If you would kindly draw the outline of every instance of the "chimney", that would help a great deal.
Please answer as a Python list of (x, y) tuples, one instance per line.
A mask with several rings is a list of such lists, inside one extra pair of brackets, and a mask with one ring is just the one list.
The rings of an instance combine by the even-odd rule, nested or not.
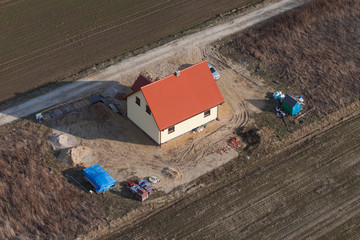
[(180, 77), (180, 70), (176, 70), (175, 72), (175, 76), (178, 77)]

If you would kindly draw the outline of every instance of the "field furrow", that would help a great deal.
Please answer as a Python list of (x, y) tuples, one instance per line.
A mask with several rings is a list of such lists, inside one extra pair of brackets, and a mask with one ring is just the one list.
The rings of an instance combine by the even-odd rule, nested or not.
[(122, 239), (132, 236), (139, 240), (144, 237), (169, 239), (173, 238), (180, 239), (210, 238), (221, 239), (284, 239), (305, 238), (309, 236), (325, 236), (332, 233), (332, 229), (339, 227), (357, 217), (360, 210), (360, 180), (358, 176), (360, 169), (360, 127), (360, 116), (358, 115), (322, 133), (316, 135), (309, 140), (295, 146), (278, 155), (271, 158), (258, 160), (261, 167), (245, 174), (236, 175), (236, 171), (226, 178), (190, 195), (162, 211), (117, 235)]

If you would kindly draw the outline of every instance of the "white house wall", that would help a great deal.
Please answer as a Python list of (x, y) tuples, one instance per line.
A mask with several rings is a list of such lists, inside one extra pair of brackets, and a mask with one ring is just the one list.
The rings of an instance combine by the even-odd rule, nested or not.
[(206, 117), (204, 117), (204, 112), (201, 113), (193, 117), (186, 120), (175, 125), (175, 131), (171, 133), (168, 133), (168, 129), (161, 131), (161, 143), (164, 143), (174, 138), (184, 134), (198, 127), (216, 119), (217, 118), (218, 110), (218, 106), (217, 106), (210, 109), (210, 115)]
[[(147, 134), (159, 144), (160, 142), (160, 132), (157, 126), (152, 114), (150, 116), (146, 111), (146, 107), (147, 103), (141, 91), (139, 91), (127, 97), (127, 114), (128, 118), (132, 121), (138, 126)], [(141, 104), (140, 106), (136, 104), (136, 98), (137, 96), (140, 100)]]

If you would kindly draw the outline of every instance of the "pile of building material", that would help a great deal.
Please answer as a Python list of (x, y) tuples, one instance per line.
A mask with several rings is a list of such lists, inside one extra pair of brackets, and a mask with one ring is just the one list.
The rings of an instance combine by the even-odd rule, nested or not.
[(238, 139), (238, 137), (234, 136), (226, 140), (227, 146), (226, 146), (223, 148), (219, 148), (217, 151), (218, 154), (222, 155), (223, 153), (227, 153), (232, 149), (236, 149), (240, 147), (241, 143)]
[(227, 144), (231, 147), (234, 148), (238, 148), (241, 144), (241, 142), (237, 139), (239, 138), (235, 136), (233, 137), (232, 137), (227, 140)]
[(95, 94), (84, 98), (78, 99), (69, 103), (67, 103), (48, 109), (36, 114), (36, 120), (40, 122), (55, 118), (62, 117), (72, 114), (78, 113), (82, 111), (86, 107), (93, 104), (100, 102), (104, 103), (107, 106), (116, 113), (124, 115), (125, 111), (125, 107), (121, 104), (119, 100), (118, 100), (113, 97), (108, 96), (104, 96), (101, 94)]
[(203, 131), (207, 126), (205, 123), (204, 125), (202, 125), (192, 130), (192, 133), (195, 133)]
[(143, 201), (147, 199), (148, 197), (154, 193), (155, 193), (155, 189), (146, 179), (142, 179), (135, 182), (136, 181), (131, 180), (126, 183), (126, 185), (133, 194), (135, 194), (135, 198), (138, 200)]

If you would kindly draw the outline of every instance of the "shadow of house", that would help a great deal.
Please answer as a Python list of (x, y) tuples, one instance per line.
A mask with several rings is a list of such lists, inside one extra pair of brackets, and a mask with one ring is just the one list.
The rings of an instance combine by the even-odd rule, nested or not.
[[(73, 135), (82, 139), (92, 140), (95, 139), (105, 139), (144, 145), (151, 145), (156, 146), (155, 142), (133, 123), (126, 118), (126, 100), (123, 99), (127, 92), (131, 91), (130, 87), (118, 83), (114, 81), (108, 81), (100, 88), (94, 89), (91, 94), (81, 96), (74, 98), (70, 101), (51, 107), (42, 111), (43, 119), (42, 123), (52, 129)], [(33, 121), (36, 121), (34, 113), (28, 118)]]
[(261, 99), (246, 99), (246, 101), (247, 101), (257, 108), (262, 111), (273, 112), (275, 112), (277, 106), (278, 106), (277, 102), (273, 100)]
[(281, 102), (279, 101), (274, 100), (272, 95), (274, 94), (270, 92), (267, 92), (265, 96), (265, 99), (246, 99), (246, 101), (247, 101), (257, 108), (262, 111), (273, 112), (277, 111), (276, 110), (276, 107), (281, 107)]
[(179, 71), (180, 69), (180, 71), (185, 69), (193, 65), (194, 64), (182, 64), (178, 69)]

